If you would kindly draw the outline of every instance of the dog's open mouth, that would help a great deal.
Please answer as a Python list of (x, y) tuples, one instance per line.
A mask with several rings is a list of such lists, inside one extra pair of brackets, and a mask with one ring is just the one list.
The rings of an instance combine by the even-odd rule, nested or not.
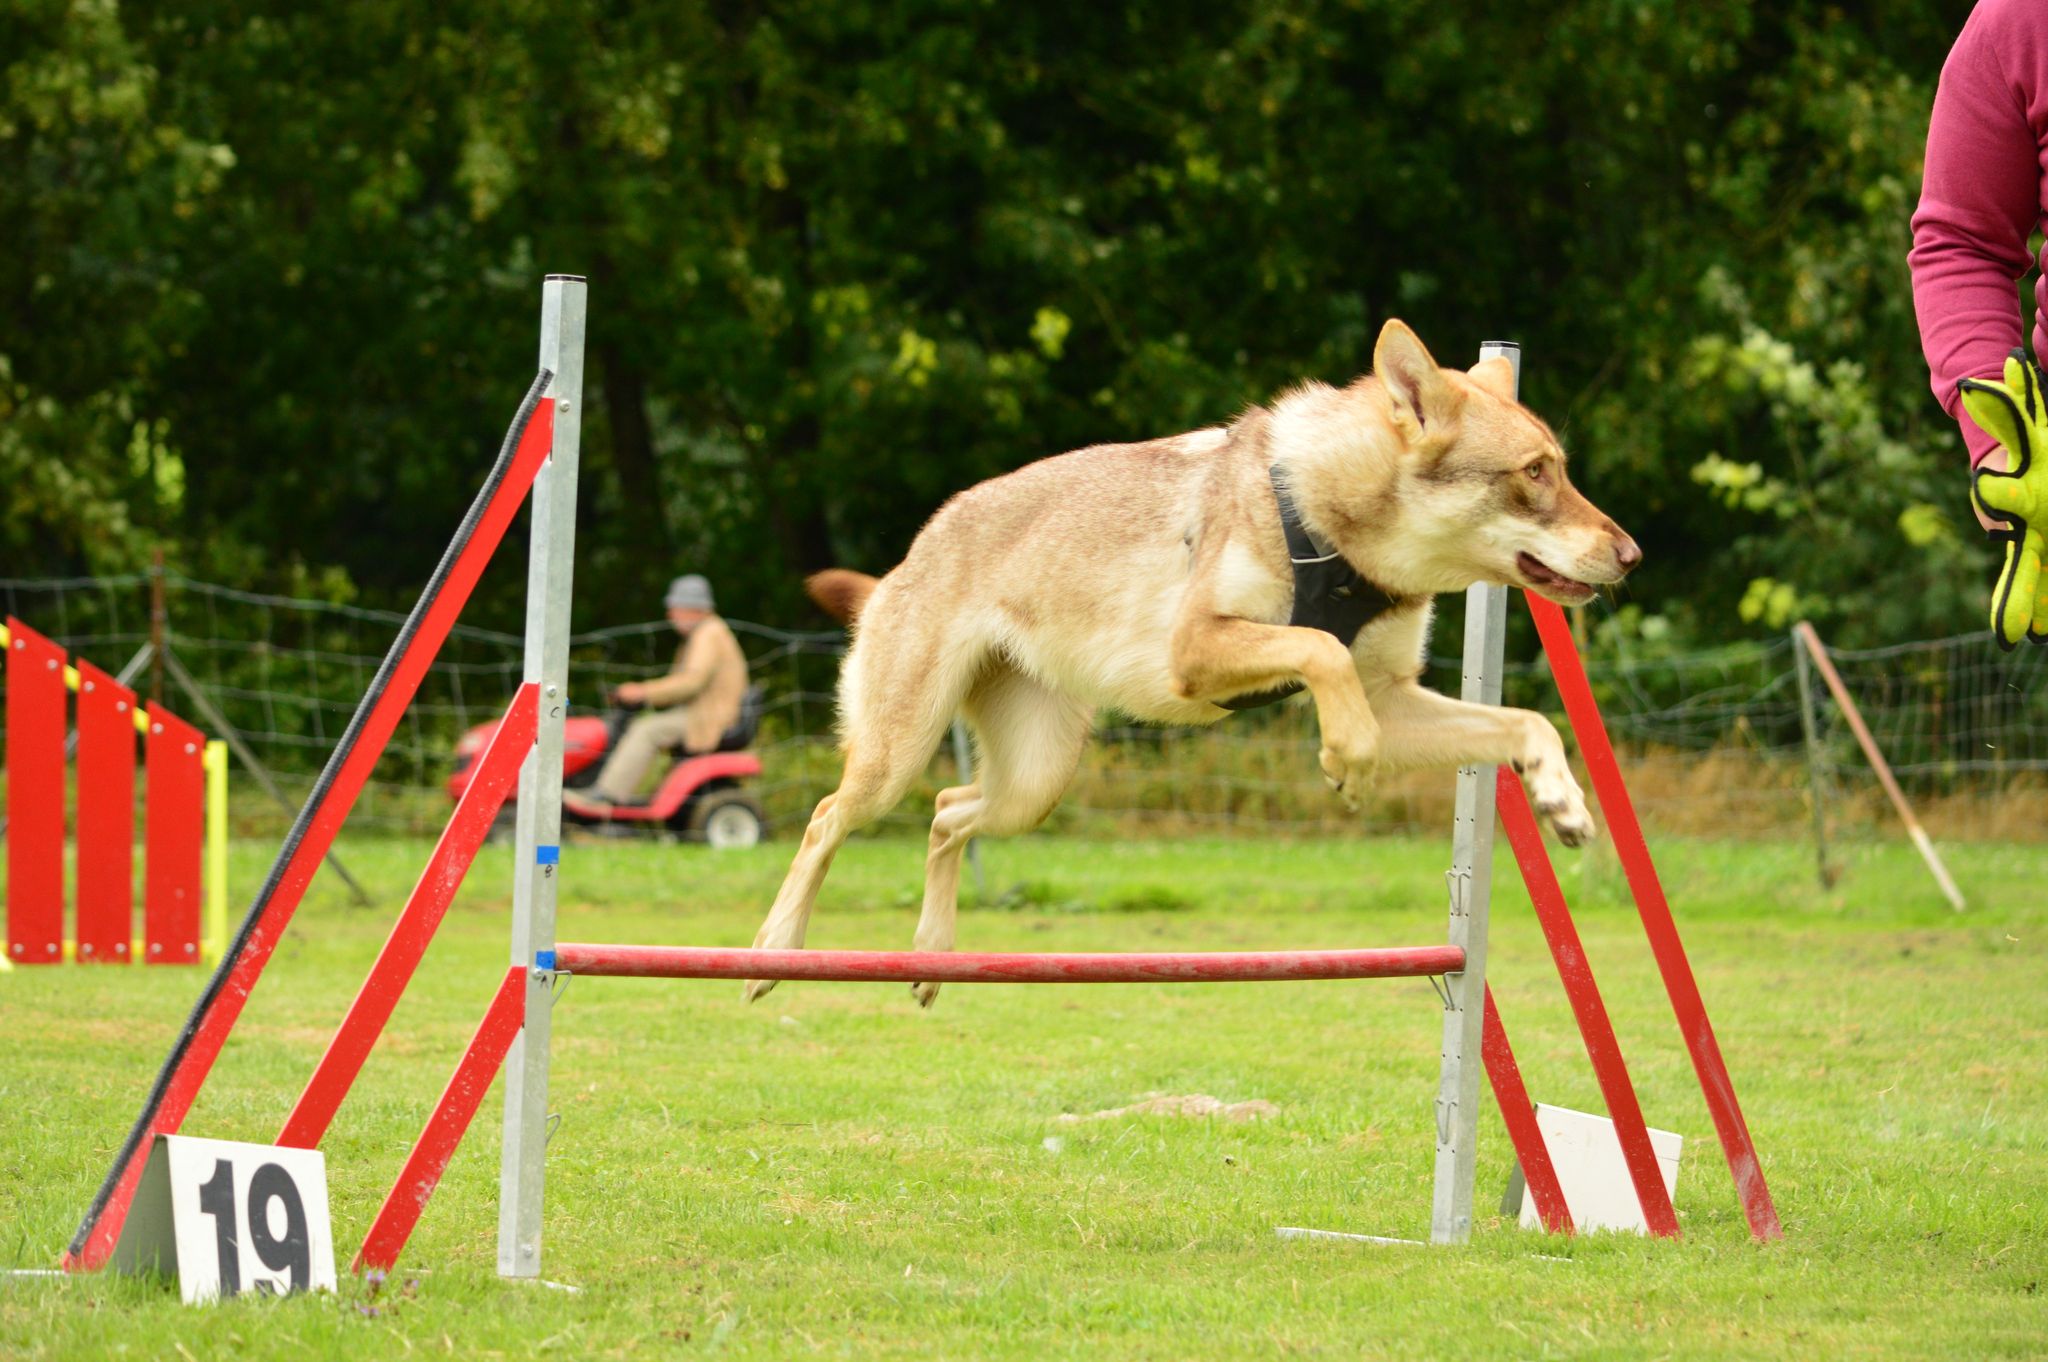
[(1569, 603), (1582, 603), (1591, 599), (1596, 592), (1593, 586), (1556, 571), (1525, 551), (1518, 553), (1516, 560), (1517, 569), (1528, 586), (1547, 596)]

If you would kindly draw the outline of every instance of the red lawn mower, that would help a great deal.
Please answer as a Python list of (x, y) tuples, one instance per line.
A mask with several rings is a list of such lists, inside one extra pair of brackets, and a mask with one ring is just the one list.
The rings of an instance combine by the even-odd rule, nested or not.
[[(565, 797), (562, 816), (565, 824), (670, 832), (718, 848), (754, 846), (765, 837), (767, 825), (762, 805), (741, 783), (762, 775), (759, 758), (747, 749), (755, 738), (765, 698), (761, 687), (753, 686), (746, 691), (739, 717), (713, 752), (679, 756), (647, 801), (614, 805), (608, 819), (591, 817), (572, 806), (579, 801)], [(590, 787), (632, 716), (634, 709), (615, 705), (606, 715), (572, 715), (565, 720), (563, 784), (566, 792)], [(470, 782), (473, 769), (499, 727), (493, 721), (470, 729), (457, 743), (455, 766), (446, 784), (451, 799), (460, 799)], [(509, 829), (516, 810), (509, 801), (500, 816), (500, 829)]]

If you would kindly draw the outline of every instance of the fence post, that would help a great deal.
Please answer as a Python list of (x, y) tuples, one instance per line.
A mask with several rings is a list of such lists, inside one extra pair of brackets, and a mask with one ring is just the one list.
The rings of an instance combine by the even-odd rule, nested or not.
[(224, 741), (215, 739), (206, 742), (204, 754), (206, 777), (206, 854), (204, 877), (205, 904), (202, 949), (205, 960), (218, 961), (226, 947), (228, 905), (227, 868), (229, 751)]
[(1831, 888), (1837, 879), (1829, 865), (1826, 834), (1825, 781), (1811, 679), (1809, 658), (1796, 628), (1791, 633), (1809, 778), (1809, 787), (1818, 876), (1823, 889)]
[(519, 781), (510, 962), (525, 973), (523, 1024), (505, 1061), (498, 1260), (501, 1277), (538, 1277), (540, 1262), (553, 971), (536, 967), (537, 953), (553, 951), (560, 849), (561, 793), (584, 359), (586, 284), (581, 276), (549, 275), (544, 283), (539, 363), (553, 376), (542, 399), (555, 405), (552, 451), (533, 485), (523, 681), (540, 686), (535, 744), (524, 764)]
[[(1460, 1243), (1468, 1239), (1472, 1228), (1486, 984), (1485, 975), (1496, 808), (1496, 767), (1466, 766), (1458, 771), (1454, 826), (1453, 867), (1449, 874), (1449, 943), (1465, 950), (1465, 968), (1446, 976), (1439, 1093), (1434, 1106), (1437, 1138), (1431, 1238), (1435, 1243)], [(1501, 698), (1507, 587), (1476, 584), (1466, 591), (1462, 700), (1497, 705)], [(1519, 387), (1520, 349), (1514, 342), (1490, 342), (1482, 346), (1481, 359), (1505, 356), (1514, 367), (1515, 384)]]

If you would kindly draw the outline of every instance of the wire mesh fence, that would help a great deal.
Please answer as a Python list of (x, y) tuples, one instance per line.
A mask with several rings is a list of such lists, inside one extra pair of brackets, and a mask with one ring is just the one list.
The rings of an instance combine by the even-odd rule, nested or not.
[[(1739, 836), (1806, 836), (1817, 794), (1837, 834), (1887, 826), (1883, 799), (1831, 698), (1814, 695), (1814, 745), (1805, 742), (1791, 642), (1783, 638), (1680, 653), (1595, 643), (1586, 663), (1646, 823), (1663, 832)], [(1324, 789), (1314, 761), (1318, 744), (1313, 708), (1298, 700), (1196, 730), (1139, 726), (1106, 714), (1053, 828), (1102, 835), (1173, 829), (1235, 835), (1346, 835), (1447, 826), (1453, 779), (1440, 771), (1383, 780), (1364, 819), (1346, 813)], [(2048, 805), (2048, 693), (2041, 651), (2001, 652), (1987, 632), (1832, 655), (1860, 709), (1936, 837), (2039, 838)], [(291, 805), (303, 798), (403, 620), (399, 613), (245, 591), (171, 575), (163, 577), (165, 650), (274, 776)], [(358, 804), (353, 827), (434, 834), (446, 819), (455, 743), (466, 730), (495, 719), (519, 682), (522, 640), (511, 634), (457, 625)], [(794, 631), (730, 620), (767, 698), (757, 747), (765, 772), (755, 789), (777, 830), (796, 828), (837, 777), (832, 692), (845, 639), (840, 633)], [(151, 642), (151, 574), (75, 579), (0, 579), (0, 608), (111, 671)], [(598, 712), (613, 685), (665, 672), (678, 642), (664, 621), (578, 633), (572, 641), (571, 705)], [(1504, 698), (1561, 717), (1544, 663), (1510, 663)], [(242, 835), (275, 835), (288, 817), (242, 782), (234, 823)], [(887, 820), (896, 827), (922, 826), (931, 804), (913, 794)], [(924, 795), (957, 778), (949, 745), (934, 756)], [(1455, 694), (1456, 660), (1431, 659), (1429, 683)], [(194, 714), (174, 675), (162, 697), (173, 710)]]

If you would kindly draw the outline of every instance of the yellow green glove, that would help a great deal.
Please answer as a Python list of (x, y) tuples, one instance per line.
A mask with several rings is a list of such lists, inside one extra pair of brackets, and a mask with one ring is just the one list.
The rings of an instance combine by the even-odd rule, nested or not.
[(2036, 450), (2048, 452), (2048, 403), (2044, 403), (2042, 377), (2023, 349), (2015, 349), (2007, 359), (2002, 381), (1964, 379), (1959, 386), (1963, 407), (1976, 424), (1999, 441), (2009, 456), (2009, 470), (2001, 472), (1980, 465), (1972, 480), (1972, 498), (1988, 517), (2006, 522), (2008, 529), (1993, 531), (1993, 538), (2004, 542), (2004, 564), (1994, 592), (1990, 622), (2001, 646), (2010, 651), (2024, 638), (2037, 645), (2048, 641), (2048, 577), (2041, 572), (2044, 553), (2048, 548), (2048, 458), (2035, 459)]

